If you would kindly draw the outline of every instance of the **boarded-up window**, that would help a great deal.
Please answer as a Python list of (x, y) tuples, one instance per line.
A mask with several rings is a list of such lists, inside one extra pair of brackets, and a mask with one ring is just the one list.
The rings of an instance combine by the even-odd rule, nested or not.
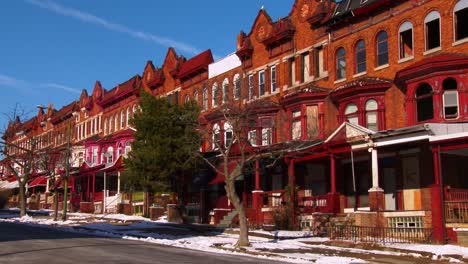
[(315, 106), (307, 106), (306, 109), (307, 134), (308, 138), (312, 139), (318, 136), (319, 134), (318, 115), (318, 107), (314, 105)]
[(301, 138), (301, 114), (300, 110), (297, 110), (292, 113), (293, 122), (292, 120), (291, 128), (292, 140), (300, 140)]

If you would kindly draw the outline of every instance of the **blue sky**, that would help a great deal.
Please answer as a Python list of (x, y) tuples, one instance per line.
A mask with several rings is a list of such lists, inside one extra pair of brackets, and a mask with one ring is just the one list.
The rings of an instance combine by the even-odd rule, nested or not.
[(81, 90), (86, 89), (90, 92), (96, 80), (100, 80), (104, 87), (109, 89), (136, 74), (141, 74), (147, 60), (152, 60), (155, 65), (161, 64), (169, 46), (175, 47), (178, 53), (190, 58), (200, 52), (210, 48), (216, 57), (222, 57), (234, 51), (236, 43), (236, 36), (242, 30), (248, 33), (259, 9), (263, 5), (274, 20), (287, 16), (295, 0), (247, 0), (225, 1), (206, 0), (202, 1), (165, 1), (143, 0), (139, 1), (109, 0), (4, 0), (0, 7), (0, 89), (1, 93), (0, 114), (0, 131), (4, 128), (7, 121), (3, 114), (9, 113), (18, 102), (27, 112), (36, 113), (35, 105), (53, 103), (56, 109), (78, 98)]

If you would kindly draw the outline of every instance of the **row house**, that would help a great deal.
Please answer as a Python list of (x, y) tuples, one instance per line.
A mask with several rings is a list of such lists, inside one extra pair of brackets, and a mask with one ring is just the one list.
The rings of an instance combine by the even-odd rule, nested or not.
[[(246, 173), (236, 183), (250, 222), (257, 225), (272, 224), (274, 210), (285, 202), (285, 190), (290, 186), (294, 197), (292, 221), (305, 229), (313, 225), (313, 213), (339, 214), (348, 213), (354, 217), (356, 226), (433, 228), (436, 241), (456, 240), (456, 227), (466, 223), (467, 215), (468, 184), (463, 175), (467, 151), (468, 88), (468, 19), (468, 0), (348, 0), (336, 1), (296, 0), (287, 16), (273, 20), (262, 7), (248, 32), (241, 31), (236, 38), (236, 51), (216, 63), (209, 49), (187, 60), (170, 47), (160, 68), (148, 60), (142, 72), (108, 91), (96, 82), (91, 96), (84, 90), (79, 99), (58, 111), (49, 108), (27, 122), (10, 124), (45, 139), (42, 144), (58, 146), (66, 142), (66, 128), (72, 126), (73, 189), (81, 202), (83, 211), (110, 210), (121, 193), (120, 172), (124, 169), (122, 159), (131, 149), (133, 129), (129, 121), (138, 108), (139, 90), (143, 89), (158, 97), (166, 97), (171, 103), (180, 104), (193, 100), (199, 103), (202, 121), (211, 132), (210, 139), (203, 143), (200, 151), (209, 153), (232, 140), (232, 128), (219, 111), (230, 104), (255, 105), (252, 124), (246, 133), (252, 148), (264, 149), (270, 147), (285, 154), (275, 166), (268, 166), (268, 160), (257, 160), (254, 171)], [(188, 192), (201, 222), (230, 222), (234, 216), (223, 187), (224, 176), (208, 171), (194, 175)], [(23, 134), (15, 134), (10, 140), (20, 141)]]

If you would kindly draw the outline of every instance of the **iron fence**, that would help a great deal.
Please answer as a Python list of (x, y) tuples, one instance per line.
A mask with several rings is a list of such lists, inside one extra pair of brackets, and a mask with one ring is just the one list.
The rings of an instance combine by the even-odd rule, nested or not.
[(468, 223), (468, 201), (446, 201), (445, 204), (445, 215), (446, 223)]
[(433, 230), (429, 228), (400, 228), (378, 227), (349, 226), (348, 226), (334, 226), (329, 228), (329, 235), (331, 239), (342, 240), (351, 240), (356, 242), (385, 243), (432, 243), (432, 238)]

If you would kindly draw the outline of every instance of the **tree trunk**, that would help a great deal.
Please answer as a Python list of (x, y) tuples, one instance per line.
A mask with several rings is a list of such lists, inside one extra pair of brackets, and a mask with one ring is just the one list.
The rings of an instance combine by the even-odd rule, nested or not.
[(57, 221), (58, 217), (58, 190), (56, 186), (54, 184), (54, 221)]
[(236, 245), (238, 247), (246, 247), (250, 245), (249, 239), (248, 236), (248, 227), (246, 213), (245, 208), (241, 202), (235, 190), (235, 185), (234, 180), (227, 180), (226, 182), (225, 189), (228, 197), (234, 206), (235, 209), (238, 213), (240, 232), (238, 241)]
[(27, 215), (26, 206), (27, 201), (25, 191), (25, 183), (21, 182), (20, 181), (19, 188), (19, 195), (20, 201), (19, 199), (20, 215), (21, 217)]

